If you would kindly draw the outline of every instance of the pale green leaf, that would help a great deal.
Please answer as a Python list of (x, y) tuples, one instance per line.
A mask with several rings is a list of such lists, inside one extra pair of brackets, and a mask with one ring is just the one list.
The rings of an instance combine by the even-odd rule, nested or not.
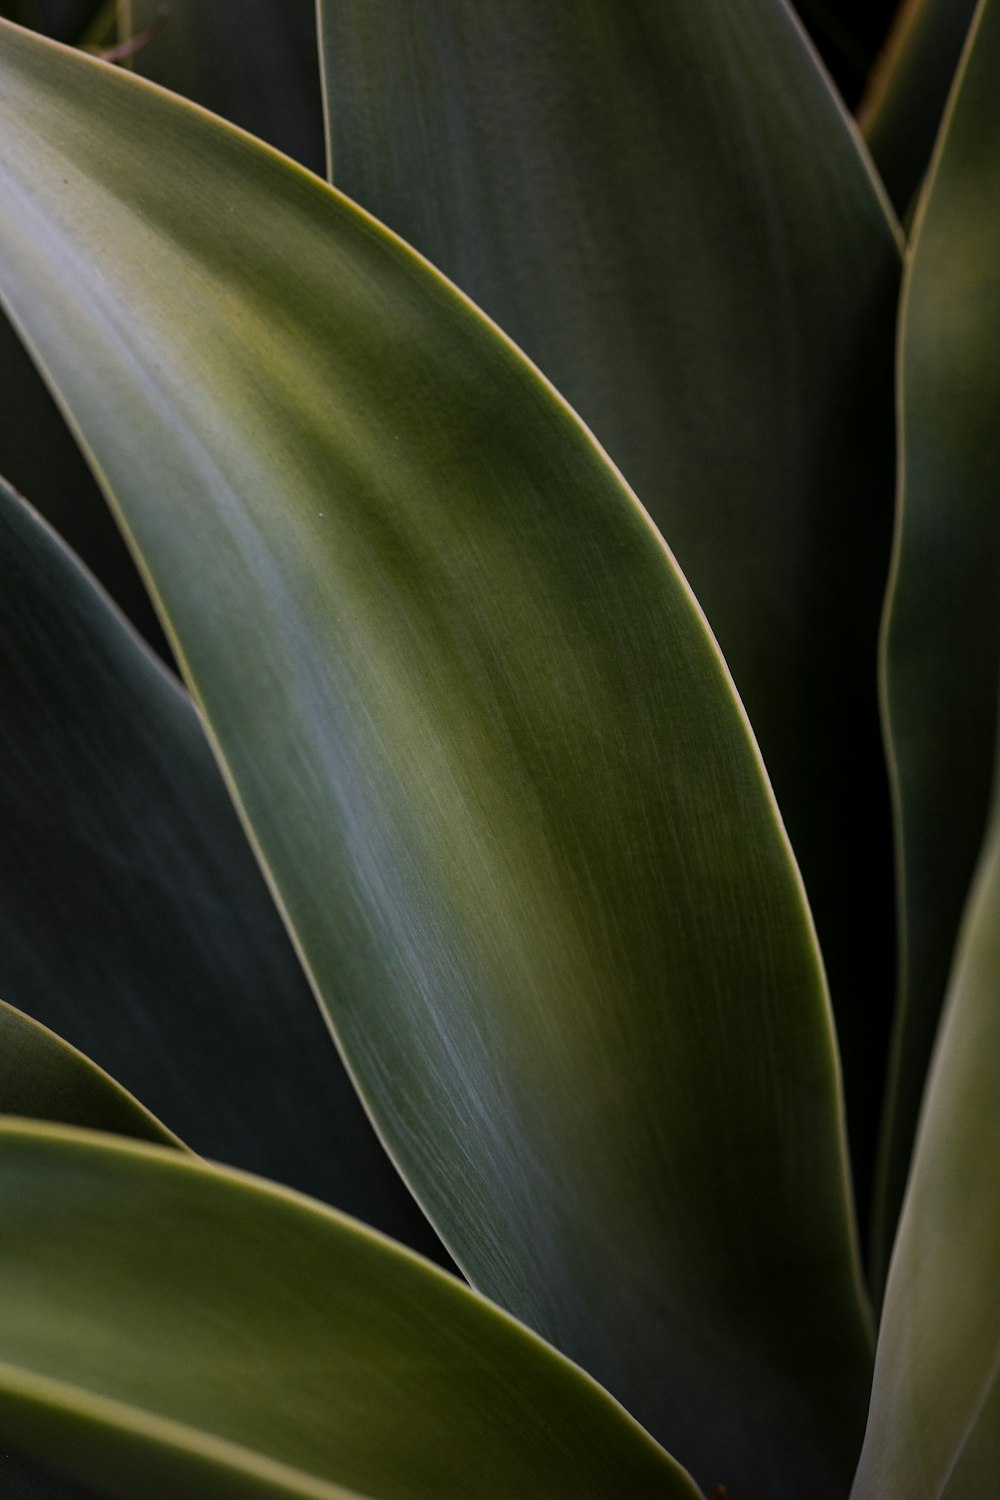
[(842, 1497), (860, 1444), (869, 1377), (868, 1335), (854, 1252), (833, 1035), (813, 931), (769, 786), (719, 653), (659, 536), (584, 428), (513, 346), (408, 248), (315, 178), (211, 118), (122, 74), (10, 28), (1, 31), (0, 235), (2, 289), (89, 444), (148, 570), (230, 779), (359, 1086), (394, 1156), (470, 1278), (596, 1376), (704, 1482), (778, 1497)]
[(867, 1205), (892, 1004), (890, 822), (873, 665), (890, 543), (893, 497), (892, 343), (900, 259), (892, 225), (851, 127), (784, 0), (638, 0), (507, 0), (500, 6), (477, 0), (322, 0), (334, 182), (427, 255), (512, 335), (583, 416), (650, 511), (703, 605), (746, 705), (805, 879), (830, 977), (843, 1061), (856, 1184)]
[(180, 1494), (211, 1500), (296, 1496), (334, 1500), (342, 1486), (379, 1500), (622, 1500), (696, 1500), (698, 1492), (687, 1477), (599, 1386), (522, 1327), (441, 1271), (323, 1206), (256, 1179), (199, 1165), (178, 1155), (66, 1129), (0, 1125), (0, 1193), (5, 1215), (0, 1240), (0, 1429), (20, 1445), (123, 1500), (173, 1500)]
[(983, 13), (979, 35), (964, 72), (916, 220), (901, 314), (901, 508), (883, 664), (888, 736), (898, 804), (901, 905), (902, 989), (884, 1134), (875, 1268), (885, 1271), (904, 1188), (919, 1106), (959, 924), (984, 832), (995, 752), (998, 666), (1000, 519), (996, 502), (1000, 476), (996, 439), (1000, 392), (1000, 200), (994, 188), (1000, 168), (1000, 122), (996, 78), (1000, 62), (1000, 19), (994, 6)]
[(324, 1197), (423, 1247), (435, 1242), (362, 1114), (236, 818), (189, 697), (146, 649), (70, 552), (25, 504), (0, 482), (0, 828), (0, 994), (83, 1050), (137, 1096), (199, 1153), (275, 1176)]
[[(871, 1414), (853, 1499), (972, 1500), (995, 1493), (1000, 1455), (1000, 1303), (996, 1294), (1000, 1261), (1000, 1194), (997, 1175), (1000, 1141), (1000, 815), (994, 816), (992, 833), (969, 905), (918, 1136), (914, 1164), (890, 1269), (880, 1333)], [(984, 68), (1000, 40), (1000, 8), (987, 3), (980, 38)], [(993, 76), (993, 66), (982, 74), (970, 69), (967, 84)]]

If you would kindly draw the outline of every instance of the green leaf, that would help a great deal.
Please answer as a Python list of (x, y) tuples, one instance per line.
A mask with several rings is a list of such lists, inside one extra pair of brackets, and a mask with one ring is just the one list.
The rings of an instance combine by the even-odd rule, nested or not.
[(5, 1204), (0, 1254), (0, 1431), (79, 1477), (128, 1500), (299, 1495), (332, 1500), (340, 1485), (380, 1500), (505, 1500), (512, 1496), (573, 1500), (696, 1500), (698, 1492), (686, 1476), (598, 1385), (530, 1333), (446, 1274), (340, 1215), (278, 1187), (164, 1152), (68, 1129), (0, 1126), (0, 1199)]
[(995, 496), (1000, 478), (995, 439), (1000, 383), (997, 355), (1000, 327), (1000, 204), (993, 186), (1000, 167), (1000, 117), (994, 88), (1000, 63), (1000, 17), (988, 9), (959, 85), (916, 221), (901, 318), (901, 430), (902, 484), (899, 534), (888, 610), (884, 668), (887, 726), (898, 803), (903, 981), (883, 1142), (876, 1263), (884, 1272), (906, 1179), (918, 1111), (961, 915), (985, 829), (996, 741), (998, 663), (1000, 528)]
[(244, 0), (237, 6), (230, 0), (171, 0), (165, 13), (162, 0), (119, 0), (119, 35), (126, 38), (148, 32), (149, 39), (128, 62), (136, 72), (227, 118), (321, 174), (325, 163), (325, 136), (318, 50), (315, 0)]
[(842, 1054), (858, 1196), (868, 1204), (893, 994), (890, 818), (873, 667), (891, 533), (893, 493), (893, 333), (900, 261), (892, 224), (840, 106), (782, 0), (675, 0), (670, 4), (610, 4), (605, 0), (464, 0), (415, 5), (408, 0), (324, 0), (324, 20), (334, 182), (427, 255), (519, 342), (589, 424), (651, 513), (702, 604), (751, 717), (805, 879), (829, 973)]
[[(852, 1500), (883, 1500), (887, 1496), (905, 1496), (907, 1500), (962, 1500), (995, 1492), (1000, 1454), (1000, 1311), (996, 1296), (1000, 1216), (997, 1167), (1000, 1154), (1000, 816), (996, 816), (965, 919), (954, 975), (920, 1125), (913, 1167), (887, 1285), (870, 1420)], [(987, 3), (977, 46), (954, 123), (981, 87), (995, 117), (995, 61), (1000, 40), (1000, 9)]]
[(133, 1092), (199, 1153), (278, 1176), (422, 1245), (435, 1243), (364, 1118), (243, 835), (189, 698), (144, 647), (70, 552), (23, 502), (0, 484), (0, 700), (3, 704), (0, 776), (0, 994), (78, 1046)]
[(954, 74), (975, 8), (975, 0), (903, 0), (885, 48), (870, 79), (859, 112), (859, 121), (874, 159), (897, 211), (902, 215), (909, 210), (929, 162)]
[(163, 1145), (181, 1146), (181, 1142), (130, 1094), (78, 1050), (12, 1006), (0, 1001), (0, 1113), (85, 1126)]
[(74, 440), (9, 321), (0, 314), (0, 406), (4, 417), (0, 424), (0, 472), (22, 493), (31, 495), (39, 510), (95, 573), (146, 639), (166, 657), (168, 649), (145, 589), (126, 546)]
[(848, 1203), (834, 1039), (811, 923), (769, 785), (722, 660), (669, 553), (586, 429), (511, 344), (411, 250), (315, 178), (200, 112), (86, 58), (1, 28), (4, 119), (0, 148), (0, 283), (86, 438), (151, 575), (183, 664), (353, 1073), (391, 1151), (471, 1280), (591, 1371), (706, 1484), (777, 1498), (843, 1496), (861, 1440), (870, 1358)]

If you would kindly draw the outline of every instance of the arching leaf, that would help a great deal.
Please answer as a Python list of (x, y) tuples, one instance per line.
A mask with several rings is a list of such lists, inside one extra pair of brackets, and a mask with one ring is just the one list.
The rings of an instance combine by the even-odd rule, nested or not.
[(0, 1189), (5, 1213), (0, 1245), (0, 1432), (119, 1500), (173, 1500), (182, 1493), (204, 1500), (441, 1500), (504, 1500), (511, 1495), (563, 1500), (697, 1500), (699, 1491), (659, 1447), (588, 1377), (456, 1280), (340, 1215), (269, 1184), (86, 1132), (0, 1125)]
[(507, 0), (500, 6), (477, 0), (322, 0), (334, 182), (439, 265), (515, 339), (583, 416), (650, 511), (703, 605), (749, 712), (805, 879), (829, 973), (843, 1061), (856, 1184), (868, 1203), (893, 994), (890, 818), (873, 667), (889, 551), (893, 498), (893, 331), (900, 260), (893, 227), (846, 118), (784, 0), (638, 0)]
[(782, 1496), (840, 1497), (855, 1463), (869, 1379), (868, 1338), (854, 1255), (833, 1037), (815, 942), (798, 877), (753, 741), (714, 641), (662, 542), (584, 427), (508, 341), (412, 251), (315, 178), (198, 111), (99, 64), (7, 27), (0, 70), (7, 105), (0, 145), (0, 285), (80, 426), (151, 575), (184, 666), (354, 1075), (396, 1159), (472, 1281), (590, 1370), (706, 1484)]
[[(283, 1177), (421, 1245), (435, 1243), (364, 1117), (236, 819), (191, 701), (146, 649), (70, 552), (18, 497), (0, 483), (0, 700), (3, 704), (0, 766), (0, 994), (92, 1056), (201, 1154)], [(147, 471), (150, 494), (160, 488)]]
[(81, 1126), (128, 1136), (156, 1144), (179, 1146), (180, 1142), (138, 1101), (84, 1055), (50, 1031), (5, 1002), (0, 1002), (0, 1113)]

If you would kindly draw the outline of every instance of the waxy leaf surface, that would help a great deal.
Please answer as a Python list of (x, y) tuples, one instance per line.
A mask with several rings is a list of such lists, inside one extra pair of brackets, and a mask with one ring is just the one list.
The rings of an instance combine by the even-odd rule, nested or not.
[(179, 1146), (180, 1142), (138, 1101), (84, 1055), (48, 1029), (5, 1002), (0, 1002), (0, 1114), (59, 1122), (128, 1136), (156, 1144)]
[(345, 1490), (378, 1500), (509, 1500), (697, 1500), (699, 1492), (680, 1469), (602, 1389), (543, 1342), (451, 1277), (353, 1222), (287, 1190), (173, 1155), (86, 1132), (0, 1125), (0, 1301), (0, 1429), (11, 1440), (120, 1500), (286, 1500), (351, 1500)]
[(852, 1235), (832, 1021), (804, 895), (755, 745), (713, 639), (661, 539), (580, 421), (510, 343), (409, 248), (320, 181), (224, 125), (124, 75), (10, 28), (0, 32), (0, 286), (84, 435), (152, 579), (179, 655), (354, 1076), (394, 1157), (469, 1278), (594, 1374), (703, 1481), (778, 1496), (841, 1497), (861, 1441), (870, 1357)]
[(750, 716), (801, 866), (826, 960), (839, 1033), (858, 1194), (868, 1203), (892, 1000), (890, 818), (873, 667), (889, 552), (893, 499), (893, 331), (900, 259), (892, 225), (848, 122), (784, 0), (507, 0), (500, 6), (477, 0), (322, 0), (334, 182), (429, 257), (517, 341), (585, 419), (649, 510), (705, 609)]
[[(144, 646), (72, 554), (22, 500), (0, 484), (0, 829), (0, 995), (94, 1058), (197, 1152), (286, 1180), (422, 1245), (435, 1241), (386, 1158), (354, 1095), (235, 815), (189, 697)], [(159, 493), (155, 473), (148, 473), (149, 494)]]

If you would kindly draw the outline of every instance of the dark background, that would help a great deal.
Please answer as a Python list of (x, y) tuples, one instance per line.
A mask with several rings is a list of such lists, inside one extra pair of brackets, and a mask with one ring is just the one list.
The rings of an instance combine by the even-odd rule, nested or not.
[(849, 0), (799, 0), (796, 8), (815, 41), (849, 106), (857, 105), (868, 72), (880, 47), (897, 6), (898, 0), (870, 0), (866, 3), (853, 3)]

